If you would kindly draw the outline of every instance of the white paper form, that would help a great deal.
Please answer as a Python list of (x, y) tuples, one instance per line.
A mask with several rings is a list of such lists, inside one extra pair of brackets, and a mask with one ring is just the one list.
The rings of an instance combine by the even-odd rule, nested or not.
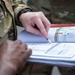
[(55, 43), (50, 44), (48, 43), (28, 43), (28, 48), (31, 48), (32, 50), (32, 55), (39, 55), (48, 54), (46, 52), (52, 48), (53, 47), (57, 46), (59, 44)]
[[(74, 43), (75, 41), (75, 27), (65, 27), (59, 28), (60, 27), (56, 28), (50, 28), (48, 34), (51, 41), (51, 42), (55, 43), (59, 43), (57, 42), (62, 43)], [(32, 34), (27, 32), (24, 30), (18, 35), (18, 39), (21, 39), (22, 42), (31, 43), (48, 43), (48, 42), (45, 37), (37, 35)]]
[(53, 48), (51, 49), (46, 52), (47, 54), (48, 56), (49, 54), (54, 56), (59, 57), (72, 58), (75, 56), (75, 43), (61, 43), (59, 44)]
[(48, 43), (48, 42), (45, 37), (37, 35), (35, 35), (25, 31), (24, 29), (18, 36), (18, 39), (25, 43), (44, 43), (42, 42), (47, 43)]
[(63, 27), (59, 28), (50, 28), (49, 33), (48, 31), (49, 37), (50, 38), (52, 42), (59, 42), (63, 43), (67, 42), (70, 43), (74, 43), (75, 41), (75, 27)]
[[(30, 58), (38, 60), (36, 59), (39, 59), (44, 60), (42, 59), (50, 61), (51, 60), (61, 60), (66, 61), (64, 60), (69, 61), (74, 61), (75, 63), (75, 43), (70, 43), (66, 43), (70, 40), (72, 42), (73, 39), (74, 41), (75, 39), (75, 35), (74, 37), (75, 33), (74, 35), (75, 29), (75, 28), (69, 28), (71, 29), (67, 28), (68, 29), (56, 28), (51, 30), (51, 29), (50, 27), (49, 34), (51, 40), (51, 42), (53, 38), (54, 39), (58, 41), (59, 39), (60, 41), (60, 37), (63, 42), (65, 41), (63, 41), (64, 39), (63, 40), (64, 36), (63, 34), (66, 34), (67, 31), (67, 34), (69, 33), (69, 35), (68, 35), (65, 36), (68, 37), (68, 39), (67, 37), (68, 41), (64, 43), (55, 43), (49, 44), (48, 42), (44, 37), (35, 35), (27, 32), (25, 31), (23, 31), (19, 34), (18, 39), (22, 41), (23, 42), (28, 44), (28, 47), (32, 49), (32, 56), (31, 54)], [(72, 34), (70, 34), (70, 31), (67, 30), (72, 30)], [(54, 33), (59, 32), (59, 34), (55, 35), (57, 34)], [(61, 34), (62, 31), (64, 33)], [(70, 39), (69, 38), (71, 38), (71, 40)], [(53, 35), (55, 36), (52, 36)]]
[(32, 49), (32, 56), (34, 57), (39, 56), (39, 59), (41, 57), (48, 58), (46, 57), (50, 58), (48, 57), (53, 58), (61, 58), (59, 59), (63, 58), (62, 59), (64, 58), (68, 60), (69, 59), (73, 59), (71, 58), (75, 57), (75, 43), (54, 43), (50, 44), (46, 43), (34, 43), (36, 44), (32, 43), (27, 45), (29, 46), (28, 47)]

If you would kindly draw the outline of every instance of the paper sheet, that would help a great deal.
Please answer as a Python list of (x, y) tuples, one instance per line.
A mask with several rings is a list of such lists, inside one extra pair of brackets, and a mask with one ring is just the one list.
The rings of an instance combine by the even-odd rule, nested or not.
[(32, 55), (36, 55), (33, 57), (37, 56), (41, 56), (39, 57), (44, 56), (46, 59), (47, 56), (50, 57), (62, 58), (66, 58), (69, 59), (74, 57), (75, 55), (75, 43), (51, 43), (53, 44), (45, 43), (28, 43), (28, 47), (32, 49)]
[[(74, 44), (75, 40), (75, 33), (72, 32), (75, 32), (75, 27), (74, 29), (72, 28), (68, 29), (70, 28), (64, 29), (60, 28), (62, 29), (56, 28), (54, 30), (52, 29), (49, 30), (49, 34), (50, 38), (53, 43), (49, 44), (47, 40), (42, 36), (38, 36), (27, 32), (26, 31), (22, 31), (18, 36), (18, 39), (22, 41), (23, 42), (28, 44), (28, 48), (31, 48), (32, 50), (32, 54), (28, 60), (29, 61), (33, 62), (48, 63), (49, 65), (49, 63), (53, 64), (54, 63), (54, 64), (59, 65), (63, 64), (64, 65), (69, 65), (67, 66), (75, 65), (74, 62), (75, 64), (75, 42)], [(59, 41), (55, 43), (55, 40)], [(67, 40), (64, 41), (65, 38)], [(58, 33), (56, 36), (57, 31)], [(60, 43), (61, 40), (62, 43)], [(63, 32), (62, 34), (60, 33)], [(57, 63), (56, 63), (55, 62), (59, 62)], [(66, 35), (66, 38), (65, 37)], [(72, 43), (69, 43), (70, 42)], [(59, 64), (58, 63), (59, 63), (61, 63)]]

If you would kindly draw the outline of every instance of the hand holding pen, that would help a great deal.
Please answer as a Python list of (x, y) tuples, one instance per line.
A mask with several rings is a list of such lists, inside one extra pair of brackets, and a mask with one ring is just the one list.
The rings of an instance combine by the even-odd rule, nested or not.
[[(43, 13), (44, 12), (28, 12), (21, 14), (19, 18), (19, 19), (21, 23), (25, 29), (27, 31), (36, 35), (43, 35), (48, 41), (48, 42), (52, 43), (51, 42), (48, 36), (48, 32), (50, 27), (62, 27), (71, 26), (75, 26), (75, 22), (74, 24), (51, 24), (48, 19), (47, 19)], [(35, 28), (35, 24), (38, 28), (38, 29)]]
[[(26, 31), (27, 31), (36, 35), (43, 35), (47, 40), (48, 38), (48, 32), (51, 24), (48, 19), (47, 19), (43, 13), (44, 12), (28, 12), (21, 14), (21, 16), (19, 18), (19, 19)], [(35, 24), (38, 28), (38, 29), (35, 28)]]
[[(51, 44), (51, 40), (48, 38), (50, 37), (46, 37), (46, 41), (47, 40), (49, 44)], [(39, 29), (35, 24), (34, 28), (39, 30)], [(48, 36), (48, 34), (46, 35)]]

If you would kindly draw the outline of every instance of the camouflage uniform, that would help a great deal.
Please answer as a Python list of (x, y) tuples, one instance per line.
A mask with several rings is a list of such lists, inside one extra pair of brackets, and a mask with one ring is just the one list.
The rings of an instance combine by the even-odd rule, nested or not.
[[(28, 0), (28, 4), (31, 8), (32, 7), (33, 10), (36, 11), (40, 11), (44, 12), (44, 13), (48, 19), (49, 19), (51, 23), (75, 23), (75, 0)], [(23, 74), (28, 75), (51, 75), (51, 72), (53, 68), (53, 66), (42, 64), (32, 64), (34, 65), (30, 67), (31, 69), (30, 68), (28, 72), (30, 73), (28, 74), (26, 74), (26, 72)], [(74, 69), (70, 68), (58, 67), (59, 71), (60, 71), (61, 75), (75, 75), (75, 69), (73, 68)]]
[(28, 6), (21, 1), (23, 0), (0, 0), (0, 46), (5, 40), (9, 39), (12, 40), (16, 40), (17, 36), (17, 29), (16, 31), (17, 27), (16, 29), (16, 24), (20, 25), (19, 20), (18, 22), (17, 16), (20, 11), (25, 8), (28, 8)]
[[(9, 38), (9, 39), (14, 40), (17, 38), (17, 35), (15, 22), (15, 20), (17, 24), (18, 22), (17, 18), (17, 14), (18, 14), (20, 10), (23, 10), (21, 9), (28, 7), (21, 1), (23, 0), (0, 0), (0, 44), (5, 41), (5, 40)], [(14, 16), (15, 14), (15, 18)]]

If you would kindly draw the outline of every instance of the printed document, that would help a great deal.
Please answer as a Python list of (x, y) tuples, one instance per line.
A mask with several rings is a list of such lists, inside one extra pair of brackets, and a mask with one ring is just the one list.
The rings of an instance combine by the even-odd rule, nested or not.
[[(18, 35), (18, 39), (22, 41), (23, 42), (28, 44), (28, 48), (31, 48), (32, 50), (32, 54), (28, 60), (28, 61), (33, 62), (37, 62), (42, 63), (51, 64), (59, 66), (59, 65), (62, 66), (60, 65), (67, 66), (75, 66), (75, 43), (74, 43), (75, 41), (75, 28), (70, 28), (66, 27), (66, 30), (63, 26), (63, 28), (55, 28), (55, 30), (50, 28), (49, 32), (49, 36), (52, 42), (50, 45), (47, 40), (42, 36), (38, 36), (27, 32), (24, 30)], [(71, 41), (73, 41), (74, 39), (74, 42)]]

